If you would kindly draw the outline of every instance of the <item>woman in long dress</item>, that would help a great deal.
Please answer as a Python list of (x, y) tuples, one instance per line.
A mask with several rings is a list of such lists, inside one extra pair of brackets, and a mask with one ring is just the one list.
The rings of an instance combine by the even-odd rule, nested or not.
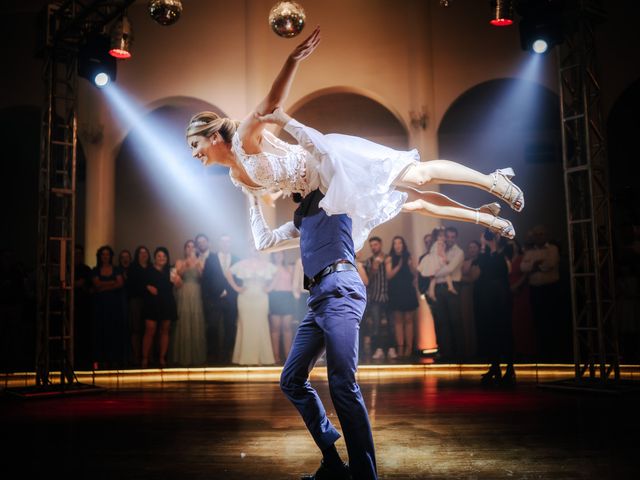
[(119, 267), (113, 265), (114, 250), (106, 245), (99, 248), (96, 255), (97, 264), (92, 273), (92, 281), (94, 289), (93, 344), (93, 352), (94, 368), (123, 368), (126, 362), (128, 350), (128, 335), (126, 321), (126, 309), (123, 274)]
[[(427, 184), (461, 184), (483, 189), (505, 200), (518, 212), (524, 207), (524, 193), (510, 180), (514, 173), (509, 167), (486, 175), (447, 159), (421, 162), (417, 150), (397, 151), (358, 137), (336, 134), (324, 135), (292, 119), (282, 110), (299, 63), (314, 51), (320, 40), (320, 33), (318, 29), (290, 54), (266, 97), (241, 123), (210, 112), (202, 112), (192, 117), (186, 131), (187, 140), (194, 156), (205, 165), (221, 164), (229, 167), (230, 181), (247, 192), (272, 202), (275, 195), (296, 194), (303, 196), (319, 188), (325, 195), (319, 205), (329, 214), (348, 214), (351, 218), (355, 250), (359, 250), (374, 227), (392, 218), (402, 211), (480, 224), (503, 236), (513, 238), (515, 232), (510, 222), (498, 216), (497, 212), (485, 206), (477, 208), (467, 207), (437, 192), (426, 190)], [(280, 125), (297, 140), (300, 145), (292, 145), (280, 140), (264, 128), (269, 123)]]
[(203, 312), (200, 281), (204, 265), (196, 256), (195, 242), (189, 239), (184, 246), (184, 258), (177, 261), (175, 267), (176, 273), (180, 278), (180, 282), (176, 284), (175, 293), (178, 319), (172, 338), (171, 359), (172, 363), (183, 366), (203, 365), (206, 361), (206, 340), (204, 314)]
[[(261, 258), (259, 253), (255, 250), (249, 258), (237, 262), (230, 267), (226, 274), (228, 280), (231, 285), (238, 293), (238, 314), (236, 339), (232, 359), (232, 364), (245, 365), (271, 365), (275, 364), (269, 325), (269, 299), (267, 290), (276, 271), (276, 266)], [(242, 287), (236, 283), (234, 276), (242, 281)]]

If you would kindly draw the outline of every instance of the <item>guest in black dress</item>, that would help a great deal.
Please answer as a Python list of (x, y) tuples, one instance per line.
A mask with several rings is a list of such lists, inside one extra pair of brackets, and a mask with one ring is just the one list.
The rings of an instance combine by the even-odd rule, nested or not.
[(92, 270), (92, 281), (94, 288), (93, 302), (94, 306), (93, 325), (93, 352), (94, 368), (121, 368), (125, 366), (128, 355), (128, 329), (126, 323), (124, 280), (121, 270), (113, 264), (114, 250), (108, 246), (101, 246), (96, 253), (97, 266)]
[(143, 341), (143, 348), (142, 367), (146, 368), (149, 364), (149, 359), (155, 336), (159, 326), (159, 365), (162, 369), (166, 366), (166, 356), (168, 351), (171, 322), (177, 321), (177, 311), (170, 274), (169, 253), (165, 247), (158, 247), (154, 252), (154, 265), (149, 270), (146, 277), (147, 282), (143, 308), (143, 316), (145, 320), (145, 331)]
[(128, 319), (131, 336), (132, 354), (132, 361), (135, 366), (141, 365), (142, 355), (142, 340), (144, 332), (144, 320), (143, 313), (144, 299), (147, 294), (147, 274), (153, 267), (151, 264), (151, 255), (146, 246), (138, 246), (134, 253), (134, 259), (129, 269), (128, 277), (126, 282), (126, 286), (128, 297)]
[[(498, 238), (487, 229), (480, 240), (483, 245), (482, 252), (475, 261), (472, 268), (472, 276), (476, 279), (474, 291), (475, 303), (475, 316), (478, 333), (478, 346), (480, 355), (486, 358), (491, 364), (490, 368), (482, 377), (482, 384), (491, 384), (500, 382), (506, 384), (515, 384), (515, 376), (513, 361), (512, 306), (509, 278), (510, 262), (503, 247), (498, 245)], [(507, 368), (503, 378), (500, 368), (500, 362), (507, 363)]]
[(385, 260), (385, 266), (388, 283), (388, 289), (389, 307), (394, 323), (398, 356), (408, 358), (413, 354), (415, 313), (418, 307), (416, 284), (416, 269), (412, 258), (407, 248), (404, 238), (400, 236), (393, 237), (391, 250)]

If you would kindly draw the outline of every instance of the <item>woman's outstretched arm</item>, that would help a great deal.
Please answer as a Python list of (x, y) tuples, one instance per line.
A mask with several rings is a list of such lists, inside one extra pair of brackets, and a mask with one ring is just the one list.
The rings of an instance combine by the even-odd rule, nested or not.
[(305, 41), (298, 45), (288, 57), (272, 85), (271, 89), (267, 95), (239, 126), (238, 133), (243, 144), (244, 150), (248, 153), (259, 153), (260, 149), (259, 142), (261, 133), (264, 123), (258, 117), (272, 112), (277, 108), (282, 106), (286, 100), (294, 77), (298, 66), (299, 62), (308, 57), (316, 48), (320, 41), (320, 31), (318, 26), (314, 31)]

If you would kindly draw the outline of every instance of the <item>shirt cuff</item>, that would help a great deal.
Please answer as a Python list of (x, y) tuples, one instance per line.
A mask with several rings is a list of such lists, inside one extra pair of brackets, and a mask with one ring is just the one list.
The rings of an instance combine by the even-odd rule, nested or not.
[(284, 130), (291, 134), (293, 134), (293, 130), (297, 128), (301, 128), (305, 126), (293, 118), (291, 118), (284, 127)]

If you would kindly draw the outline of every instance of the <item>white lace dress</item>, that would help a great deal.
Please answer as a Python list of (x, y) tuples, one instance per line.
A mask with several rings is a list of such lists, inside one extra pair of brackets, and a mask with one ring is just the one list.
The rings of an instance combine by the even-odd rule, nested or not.
[(247, 365), (271, 365), (275, 363), (271, 340), (269, 324), (269, 296), (264, 290), (275, 274), (276, 267), (269, 262), (246, 259), (233, 264), (230, 268), (231, 273), (243, 281), (244, 291), (237, 297), (238, 315), (236, 339), (232, 359), (232, 364)]
[(418, 150), (400, 151), (357, 137), (339, 134), (323, 134), (292, 119), (284, 128), (300, 143), (295, 145), (284, 142), (265, 130), (262, 137), (264, 152), (257, 154), (246, 154), (237, 132), (232, 138), (232, 150), (243, 166), (249, 176), (261, 188), (253, 188), (243, 184), (230, 174), (233, 183), (253, 194), (281, 191), (286, 195), (298, 192), (304, 196), (318, 187), (325, 195), (319, 206), (328, 214), (348, 214), (352, 220), (352, 234), (355, 250), (360, 250), (372, 229), (396, 216), (405, 202), (407, 194), (394, 189), (392, 183), (409, 165), (419, 162)]

